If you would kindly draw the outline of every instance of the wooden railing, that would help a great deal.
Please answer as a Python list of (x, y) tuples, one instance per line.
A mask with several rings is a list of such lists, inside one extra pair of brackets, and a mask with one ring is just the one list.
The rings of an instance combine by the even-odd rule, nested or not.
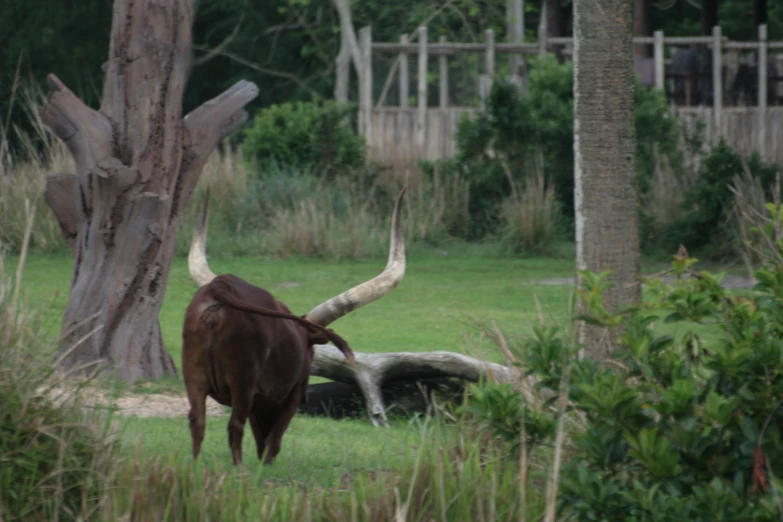
[[(429, 42), (427, 27), (420, 27), (415, 34), (416, 42), (411, 42), (405, 34), (398, 43), (373, 42), (370, 27), (364, 27), (359, 34), (362, 63), (360, 78), (359, 129), (377, 156), (390, 157), (395, 147), (404, 147), (408, 151), (402, 156), (434, 159), (454, 153), (453, 134), (460, 114), (479, 112), (480, 107), (453, 107), (448, 101), (448, 59), (458, 53), (480, 53), (485, 56), (479, 88), (482, 98), (488, 93), (496, 70), (495, 63), (497, 54), (540, 54), (549, 52), (555, 47), (560, 47), (562, 54), (569, 55), (573, 42), (572, 38), (548, 38), (540, 31), (537, 43), (496, 43), (493, 30), (486, 30), (483, 43), (447, 42), (443, 36), (437, 43)], [(696, 110), (677, 109), (677, 113), (708, 115), (709, 138), (713, 144), (722, 136), (731, 142), (733, 135), (746, 141), (749, 135), (754, 136), (754, 148), (765, 158), (783, 162), (783, 153), (778, 152), (778, 139), (783, 137), (783, 111), (770, 111), (767, 104), (769, 82), (783, 82), (783, 76), (769, 74), (768, 50), (783, 50), (783, 42), (768, 42), (766, 24), (758, 27), (758, 40), (750, 42), (731, 41), (722, 36), (721, 27), (715, 27), (711, 36), (667, 37), (659, 30), (651, 37), (634, 37), (633, 44), (653, 45), (653, 88), (665, 89), (667, 78), (684, 77), (676, 73), (666, 72), (665, 46), (670, 45), (683, 46), (702, 45), (711, 50), (711, 72), (704, 76), (711, 77), (712, 100), (708, 113), (703, 107)], [(725, 108), (723, 77), (725, 51), (751, 50), (757, 52), (757, 107)], [(378, 104), (373, 104), (372, 87), (372, 60), (374, 54), (395, 54), (397, 59), (385, 84)], [(428, 107), (427, 63), (431, 56), (438, 57), (438, 109)], [(409, 90), (408, 65), (409, 55), (415, 55), (418, 62), (416, 88), (417, 107), (408, 108)], [(399, 80), (399, 107), (385, 107), (384, 101), (396, 73)], [(732, 111), (732, 126), (740, 118), (743, 122), (741, 135), (727, 130), (725, 112)], [(686, 84), (690, 86), (697, 76), (685, 75)], [(751, 134), (747, 123), (751, 120), (755, 121)], [(390, 121), (397, 122), (393, 131)]]

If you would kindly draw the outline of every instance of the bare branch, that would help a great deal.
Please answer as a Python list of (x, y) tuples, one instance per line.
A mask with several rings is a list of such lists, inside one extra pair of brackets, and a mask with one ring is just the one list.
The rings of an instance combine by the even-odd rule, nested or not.
[(298, 23), (291, 23), (281, 24), (275, 25), (265, 29), (264, 34), (268, 35), (293, 31), (302, 29), (306, 30), (319, 27), (321, 24), (317, 22), (314, 24), (308, 24), (304, 22)]
[[(285, 71), (281, 71), (264, 67), (252, 61), (227, 51), (219, 51), (218, 55), (225, 57), (261, 73), (290, 80), (302, 89), (304, 89), (318, 99), (323, 98), (316, 90), (310, 87), (296, 75)], [(194, 49), (205, 51), (208, 50), (201, 46), (193, 46)]]
[(240, 27), (244, 17), (244, 13), (242, 13), (231, 34), (224, 39), (218, 46), (211, 50), (207, 51), (205, 55), (193, 61), (193, 67), (197, 67), (209, 61), (219, 55), (233, 40), (239, 32)]
[(88, 173), (99, 160), (111, 155), (113, 131), (110, 121), (102, 114), (89, 107), (85, 104), (52, 73), (47, 78), (51, 91), (44, 106), (40, 110), (41, 120), (66, 144), (74, 158), (79, 173)]
[(184, 196), (189, 195), (195, 185), (202, 167), (211, 153), (222, 139), (241, 126), (247, 119), (248, 115), (243, 109), (245, 105), (254, 99), (258, 94), (258, 88), (254, 83), (242, 80), (217, 97), (206, 102), (185, 116), (184, 125), (190, 142), (186, 146), (183, 166), (185, 179)]

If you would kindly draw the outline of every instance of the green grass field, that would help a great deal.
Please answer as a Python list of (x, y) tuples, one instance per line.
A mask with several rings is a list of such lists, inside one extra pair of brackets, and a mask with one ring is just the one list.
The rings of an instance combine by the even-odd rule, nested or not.
[[(571, 287), (567, 285), (531, 284), (538, 280), (573, 276), (572, 262), (566, 260), (489, 258), (424, 255), (418, 257), (409, 254), (405, 278), (395, 290), (386, 296), (342, 318), (331, 326), (357, 351), (372, 352), (449, 350), (461, 351), (466, 347), (465, 334), (475, 330), (475, 321), (496, 321), (510, 336), (526, 332), (538, 319), (534, 296), (538, 297), (547, 315), (561, 322), (566, 320), (566, 306)], [(210, 263), (215, 273), (233, 273), (269, 290), (298, 314), (303, 314), (324, 300), (379, 273), (386, 261), (342, 262), (307, 260), (274, 260), (258, 258), (213, 258)], [(47, 335), (54, 339), (57, 335), (69, 288), (72, 266), (71, 258), (33, 256), (27, 259), (23, 283), (24, 292), (32, 305), (42, 313)], [(179, 367), (181, 357), (181, 328), (185, 310), (197, 287), (188, 274), (185, 259), (177, 258), (173, 263), (160, 318), (164, 341)], [(15, 266), (15, 259), (8, 258), (7, 266)]]
[[(124, 463), (140, 462), (153, 476), (158, 465), (183, 477), (197, 477), (203, 471), (243, 485), (241, 497), (228, 491), (222, 505), (230, 507), (239, 497), (260, 509), (272, 486), (281, 499), (316, 487), (350, 492), (355, 479), (366, 476), (382, 491), (386, 476), (411, 476), (421, 454), (430, 470), (421, 479), (424, 488), (441, 486), (426, 480), (438, 480), (439, 453), (456, 450), (432, 430), (423, 431), (420, 420), (394, 420), (390, 429), (373, 428), (365, 419), (339, 421), (298, 415), (284, 436), (282, 450), (273, 466), (262, 466), (256, 457), (255, 444), (248, 425), (244, 439), (244, 468), (232, 467), (227, 438), (227, 415), (209, 416), (201, 457), (195, 466), (190, 455), (191, 443), (185, 410), (172, 417), (115, 417)], [(568, 326), (567, 307), (573, 288), (571, 284), (552, 284), (552, 280), (574, 277), (572, 259), (510, 259), (467, 250), (451, 256), (439, 251), (410, 251), (405, 279), (391, 294), (338, 320), (333, 326), (359, 352), (450, 350), (498, 360), (502, 357), (480, 332), (494, 321), (509, 337), (527, 336), (540, 319), (536, 297), (547, 322)], [(233, 273), (267, 289), (301, 315), (325, 299), (377, 274), (386, 262), (382, 259), (362, 262), (213, 257), (210, 264), (216, 273)], [(40, 312), (47, 340), (55, 340), (68, 294), (72, 265), (71, 258), (33, 255), (26, 262), (22, 291), (30, 306)], [(165, 343), (179, 367), (181, 355), (181, 328), (184, 312), (196, 288), (188, 274), (185, 259), (177, 258), (173, 263), (160, 319)], [(476, 470), (444, 487), (467, 504), (455, 509), (459, 514), (453, 520), (463, 519), (480, 502), (492, 503), (494, 480), (506, 480), (502, 495), (516, 496), (511, 467), (492, 466), (492, 475), (483, 474), (484, 457), (476, 455)], [(116, 388), (119, 393), (135, 392), (142, 395), (159, 392), (183, 394), (182, 377)], [(528, 514), (536, 520), (540, 513), (541, 492), (531, 487)], [(461, 479), (487, 482), (473, 491), (478, 497), (459, 497), (465, 490)], [(15, 268), (16, 258), (5, 258), (6, 275)], [(650, 264), (644, 272), (658, 271), (662, 266)], [(663, 329), (676, 332), (676, 325), (663, 325)], [(377, 494), (363, 493), (365, 500)], [(542, 473), (548, 462), (540, 462)]]
[[(243, 440), (243, 463), (246, 471), (259, 483), (268, 481), (291, 482), (306, 486), (328, 485), (350, 473), (397, 469), (411, 463), (420, 444), (420, 429), (415, 425), (397, 422), (389, 429), (379, 429), (362, 420), (336, 420), (298, 415), (294, 419), (283, 439), (283, 449), (273, 466), (263, 466), (257, 458), (254, 439), (248, 425)], [(128, 418), (121, 422), (121, 433), (128, 454), (151, 455), (162, 455), (185, 464), (191, 460), (189, 432), (185, 416), (166, 418)], [(220, 473), (233, 468), (226, 432), (228, 415), (207, 417), (207, 429), (200, 459), (203, 465)]]
[[(409, 254), (405, 279), (391, 294), (346, 316), (333, 325), (336, 331), (346, 338), (355, 350), (368, 352), (449, 350), (472, 353), (484, 349), (483, 357), (501, 358), (477, 333), (477, 323), (494, 321), (510, 335), (526, 333), (538, 319), (534, 295), (538, 297), (548, 315), (558, 321), (566, 322), (566, 305), (571, 289), (569, 285), (533, 284), (536, 280), (573, 276), (569, 260), (488, 258), (470, 255), (455, 256), (430, 254)], [(378, 430), (362, 419), (343, 421), (297, 416), (285, 436), (282, 451), (275, 466), (263, 467), (256, 458), (254, 442), (248, 426), (244, 440), (244, 458), (248, 473), (260, 482), (271, 480), (324, 485), (361, 470), (396, 469), (413, 463), (419, 430), (399, 420), (390, 429)], [(210, 259), (215, 273), (234, 273), (268, 289), (300, 315), (322, 301), (379, 273), (385, 264), (383, 259), (364, 262), (336, 262), (307, 259), (217, 258)], [(22, 290), (31, 305), (40, 311), (47, 337), (55, 340), (67, 298), (72, 267), (71, 258), (32, 256), (26, 262)], [(183, 464), (190, 461), (190, 437), (184, 410), (181, 416), (170, 418), (119, 417), (122, 437), (128, 455), (165, 456)], [(179, 367), (181, 355), (181, 328), (185, 309), (196, 288), (187, 271), (186, 260), (178, 257), (173, 264), (161, 315), (164, 341)], [(226, 432), (227, 416), (209, 416), (202, 456), (203, 464), (220, 472), (232, 470)], [(169, 379), (134, 387), (134, 392), (183, 392), (181, 379)], [(6, 258), (6, 267), (15, 267), (15, 258)]]

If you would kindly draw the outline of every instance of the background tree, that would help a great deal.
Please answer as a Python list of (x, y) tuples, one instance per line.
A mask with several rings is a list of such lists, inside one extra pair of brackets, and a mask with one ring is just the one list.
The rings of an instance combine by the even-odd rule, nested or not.
[(45, 196), (75, 254), (72, 285), (62, 327), (62, 363), (67, 369), (100, 363), (113, 367), (120, 378), (129, 381), (175, 373), (175, 366), (162, 341), (158, 317), (167, 282), (181, 210), (195, 186), (207, 158), (221, 139), (243, 124), (247, 117), (243, 107), (258, 94), (255, 85), (244, 81), (182, 118), (182, 100), (189, 67), (193, 0), (174, 0), (162, 3), (151, 0), (115, 0), (110, 45), (100, 111), (89, 108), (54, 75), (49, 76), (51, 91), (40, 117), (68, 147), (75, 161), (77, 175), (50, 175)]
[[(335, 61), (340, 49), (339, 18), (331, 0), (271, 0), (265, 3), (246, 0), (200, 0), (194, 17), (193, 40), (195, 59), (189, 88), (184, 97), (184, 111), (190, 111), (205, 99), (216, 96), (241, 78), (264, 83), (264, 89), (248, 108), (252, 111), (276, 103), (332, 97), (335, 90)], [(110, 24), (112, 2), (108, 0), (84, 0), (76, 3), (57, 0), (4, 0), (0, 29), (0, 128), (7, 130), (10, 143), (16, 139), (15, 127), (29, 130), (29, 118), (19, 102), (18, 86), (36, 87), (43, 84), (47, 73), (60, 64), (67, 64), (59, 78), (90, 106), (100, 99), (102, 80), (100, 66), (105, 60), (105, 50), (109, 44), (107, 28)], [(507, 0), (463, 0), (437, 1), (400, 0), (393, 2), (354, 2), (351, 7), (354, 28), (372, 24), (375, 41), (397, 41), (401, 33), (410, 33), (427, 20), (430, 36), (435, 41), (442, 33), (451, 41), (480, 41), (485, 29), (495, 29), (497, 41), (508, 40), (503, 34), (507, 20)], [(783, 2), (766, 2), (762, 0), (720, 0), (717, 18), (727, 38), (749, 40), (756, 39), (756, 23), (766, 12), (770, 40), (783, 39)], [(700, 32), (701, 7), (699, 3), (682, 0), (648, 0), (651, 4), (647, 31), (662, 30), (668, 35), (694, 35)], [(558, 5), (563, 36), (571, 34), (571, 3), (552, 0), (527, 0), (524, 4), (525, 31), (529, 42), (535, 39), (543, 3)], [(374, 76), (377, 90), (386, 80), (381, 73)], [(100, 29), (84, 32), (86, 26)]]
[[(574, 99), (575, 201), (577, 255), (577, 269), (595, 272), (612, 271), (610, 280), (613, 285), (605, 294), (607, 307), (611, 309), (636, 302), (641, 298), (638, 220), (638, 192), (636, 170), (636, 142), (634, 120), (634, 74), (632, 52), (632, 4), (626, 0), (574, 0)], [(580, 327), (580, 340), (584, 343), (585, 357), (602, 358), (614, 348), (616, 332), (582, 323)]]
[[(637, 36), (642, 37), (650, 35), (649, 21), (650, 5), (650, 0), (634, 0), (633, 5), (633, 37)], [(644, 58), (650, 56), (650, 46), (642, 44), (634, 45), (634, 56)]]

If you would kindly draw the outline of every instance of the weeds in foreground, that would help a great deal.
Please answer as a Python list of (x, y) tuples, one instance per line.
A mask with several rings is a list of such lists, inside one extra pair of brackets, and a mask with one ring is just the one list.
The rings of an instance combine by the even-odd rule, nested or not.
[[(330, 484), (311, 486), (266, 482), (245, 473), (215, 471), (199, 463), (173, 456), (152, 459), (128, 458), (119, 468), (101, 517), (106, 520), (243, 520), (286, 521), (296, 520), (327, 521), (376, 521), (380, 522), (421, 521), (515, 521), (521, 520), (518, 469), (515, 462), (506, 460), (502, 451), (492, 445), (480, 444), (456, 427), (448, 427), (430, 420), (419, 424), (420, 438), (416, 448), (409, 449), (409, 467), (396, 470), (354, 470)], [(526, 513), (529, 520), (538, 520), (543, 512), (541, 495), (528, 491)]]
[(6, 276), (0, 252), (0, 520), (75, 520), (82, 516), (90, 517), (98, 507), (102, 483), (110, 467), (113, 444), (107, 417), (95, 411), (85, 410), (79, 399), (79, 385), (65, 383), (55, 370), (50, 358), (46, 357), (50, 352), (41, 340), (37, 315), (24, 302), (20, 291), (26, 254), (32, 233), (34, 212), (27, 203), (27, 218), (19, 263), (14, 277)]

